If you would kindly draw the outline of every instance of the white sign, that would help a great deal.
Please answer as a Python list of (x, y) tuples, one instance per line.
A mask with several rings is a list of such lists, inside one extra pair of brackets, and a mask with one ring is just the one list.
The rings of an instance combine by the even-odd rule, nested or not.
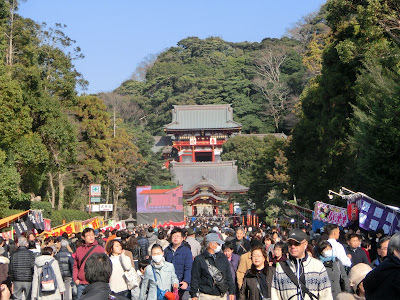
[(97, 204), (94, 204), (90, 205), (90, 212), (99, 212), (100, 210), (99, 209), (99, 205)]
[(100, 211), (113, 211), (113, 204), (101, 204), (99, 205), (100, 207)]
[(90, 196), (101, 196), (101, 184), (91, 184), (90, 187)]
[(190, 138), (190, 145), (196, 145), (196, 138), (194, 137), (195, 138)]
[(215, 138), (210, 138), (210, 144), (212, 145), (216, 145), (217, 143), (217, 139)]

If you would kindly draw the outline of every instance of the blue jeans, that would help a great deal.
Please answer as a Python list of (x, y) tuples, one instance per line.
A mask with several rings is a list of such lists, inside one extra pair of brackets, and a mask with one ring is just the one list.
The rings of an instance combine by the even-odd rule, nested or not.
[(79, 284), (77, 287), (77, 297), (78, 299), (81, 298), (82, 294), (84, 290), (87, 286), (87, 284)]

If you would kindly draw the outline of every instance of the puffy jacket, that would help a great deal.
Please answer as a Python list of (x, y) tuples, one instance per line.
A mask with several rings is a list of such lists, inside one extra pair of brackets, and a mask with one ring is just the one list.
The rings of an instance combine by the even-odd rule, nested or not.
[(65, 247), (61, 247), (60, 251), (55, 255), (56, 260), (58, 261), (61, 273), (63, 279), (67, 277), (72, 277), (73, 271), (74, 260), (70, 251)]
[[(88, 284), (88, 283), (85, 278), (84, 269), (86, 263), (88, 258), (94, 253), (105, 253), (104, 248), (98, 245), (97, 241), (95, 239), (94, 243), (90, 244), (84, 244), (81, 246), (77, 248), (74, 262), (73, 271), (73, 279), (74, 281), (79, 280), (81, 284)], [(81, 262), (84, 257), (86, 254), (92, 247), (96, 247), (85, 260), (83, 263)]]
[(89, 285), (84, 289), (83, 294), (80, 300), (107, 300), (111, 299), (122, 300), (128, 299), (122, 296), (114, 296), (115, 298), (109, 297), (113, 295), (114, 295), (111, 291), (109, 284), (104, 282), (96, 282)]
[(143, 236), (142, 236), (137, 239), (137, 241), (138, 245), (142, 248), (141, 249), (140, 259), (145, 259), (149, 254), (148, 255), (149, 242), (147, 238)]
[(233, 295), (235, 292), (235, 286), (232, 277), (230, 269), (230, 265), (227, 258), (223, 253), (219, 252), (215, 254), (215, 260), (213, 257), (207, 250), (205, 252), (195, 257), (192, 268), (191, 285), (190, 293), (191, 297), (197, 297), (198, 292), (210, 295), (220, 296), (220, 293), (216, 285), (214, 285), (214, 281), (208, 270), (208, 267), (205, 260), (207, 259), (211, 265), (216, 266), (223, 274), (227, 284), (229, 293)]
[(191, 279), (191, 273), (193, 261), (192, 254), (191, 250), (182, 244), (174, 251), (171, 244), (166, 248), (164, 252), (164, 256), (166, 261), (171, 263), (174, 265), (175, 271), (179, 281), (180, 282), (184, 281), (190, 285)]
[(25, 247), (21, 246), (14, 252), (11, 256), (9, 267), (10, 277), (12, 281), (32, 282), (35, 258), (35, 255)]
[(8, 270), (9, 262), (10, 262), (8, 258), (1, 256), (0, 257), (0, 284), (6, 283), (4, 284), (9, 284), (8, 279)]

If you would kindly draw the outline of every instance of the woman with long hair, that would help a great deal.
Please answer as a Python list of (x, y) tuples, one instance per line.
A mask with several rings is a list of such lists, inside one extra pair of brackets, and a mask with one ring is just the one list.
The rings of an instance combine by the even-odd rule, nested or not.
[(268, 263), (268, 256), (266, 251), (263, 246), (259, 246), (252, 248), (251, 253), (252, 264), (250, 270), (247, 271), (244, 277), (243, 283), (239, 295), (239, 300), (256, 300), (270, 298), (271, 296), (271, 288), (274, 271), (272, 266), (271, 268)]

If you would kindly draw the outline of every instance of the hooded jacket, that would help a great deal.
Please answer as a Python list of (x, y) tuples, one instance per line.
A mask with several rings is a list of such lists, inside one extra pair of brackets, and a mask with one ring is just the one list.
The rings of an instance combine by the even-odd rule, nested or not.
[[(143, 280), (142, 280), (139, 297), (139, 300), (153, 300), (157, 299), (157, 286), (162, 290), (172, 291), (172, 284), (179, 283), (175, 271), (174, 267), (172, 263), (167, 262), (163, 259), (162, 263), (159, 265), (155, 265), (153, 261), (151, 264), (146, 267)], [(155, 281), (154, 275), (155, 273), (156, 279)], [(152, 272), (154, 267), (154, 273)]]
[[(79, 279), (81, 285), (82, 284), (88, 284), (88, 283), (85, 278), (84, 269), (85, 264), (88, 258), (94, 253), (105, 253), (104, 248), (98, 245), (98, 243), (95, 239), (94, 243), (90, 244), (84, 244), (77, 248), (73, 267), (73, 278), (74, 282)], [(82, 264), (82, 260), (86, 254), (92, 247), (96, 247), (85, 260)]]
[(365, 277), (363, 284), (365, 291), (366, 295), (366, 299), (370, 300), (385, 299), (398, 299), (400, 292), (400, 260), (393, 255), (388, 255), (382, 262)]
[[(39, 299), (58, 300), (63, 299), (60, 293), (65, 291), (65, 288), (62, 276), (60, 270), (59, 265), (56, 259), (49, 255), (41, 255), (36, 258), (35, 262), (33, 279), (32, 286), (32, 291), (31, 298), (41, 300)], [(56, 277), (57, 285), (57, 289), (54, 293), (48, 294), (50, 293), (43, 293), (40, 288), (41, 284), (40, 280), (42, 268), (46, 262), (52, 261), (51, 267), (53, 268)]]

